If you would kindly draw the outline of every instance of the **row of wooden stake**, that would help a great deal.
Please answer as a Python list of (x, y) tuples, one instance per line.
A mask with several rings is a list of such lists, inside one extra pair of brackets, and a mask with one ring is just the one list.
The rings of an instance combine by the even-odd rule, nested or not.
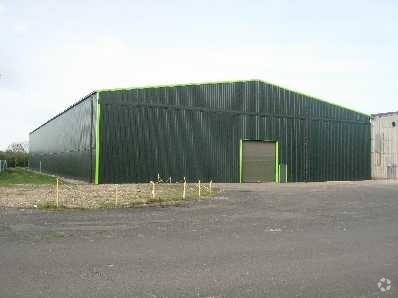
[[(156, 183), (155, 183), (152, 181), (150, 181), (151, 186), (152, 184), (152, 188), (151, 195), (152, 193), (152, 198), (155, 198), (156, 196)], [(187, 184), (185, 176), (184, 179), (183, 186), (182, 199), (185, 199), (186, 197), (186, 190)], [(198, 180), (198, 196), (201, 197), (201, 188), (202, 190), (201, 182), (202, 181)], [(212, 181), (210, 181), (209, 184), (209, 192), (211, 195), (212, 191)], [(171, 177), (170, 180), (171, 182)]]
[[(56, 181), (56, 207), (59, 208), (59, 179), (57, 176)], [(153, 200), (156, 196), (156, 185), (157, 184), (152, 181), (149, 182), (152, 184), (152, 190), (151, 192)], [(183, 190), (182, 195), (182, 199), (186, 199), (186, 190), (187, 184), (186, 179), (184, 176)], [(118, 201), (118, 189), (116, 184), (115, 193), (115, 204), (117, 207)], [(198, 180), (198, 197), (201, 197), (201, 182), (202, 181)], [(210, 181), (209, 184), (209, 193), (212, 194), (212, 181)], [(171, 177), (170, 179), (170, 184), (171, 182)]]

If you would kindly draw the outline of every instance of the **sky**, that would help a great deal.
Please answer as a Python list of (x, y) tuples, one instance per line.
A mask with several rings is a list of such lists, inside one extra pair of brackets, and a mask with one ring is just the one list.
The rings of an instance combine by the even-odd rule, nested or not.
[(397, 77), (398, 61), (398, 0), (363, 1), (293, 1), (277, 0), (249, 1), (217, 0), (183, 1), (130, 0), (96, 1), (0, 0), (0, 150), (4, 150), (13, 142), (27, 141), (31, 131), (95, 89), (182, 83), (235, 80), (259, 79), (311, 95), (368, 114), (398, 110), (396, 102), (398, 91)]

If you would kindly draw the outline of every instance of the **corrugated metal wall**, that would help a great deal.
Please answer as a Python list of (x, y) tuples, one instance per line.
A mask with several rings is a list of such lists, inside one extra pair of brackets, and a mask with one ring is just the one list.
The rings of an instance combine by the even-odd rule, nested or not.
[(377, 179), (397, 179), (397, 172), (396, 168), (398, 164), (398, 113), (393, 113), (389, 114), (374, 115), (371, 120), (372, 134), (371, 152), (372, 158), (372, 178)]
[(43, 172), (89, 181), (93, 181), (95, 166), (95, 126), (96, 104), (96, 93), (92, 93), (80, 101), (46, 123), (34, 131), (30, 133), (29, 137), (30, 149), (30, 167), (36, 170), (40, 170), (40, 161)]
[(100, 182), (144, 182), (155, 178), (158, 173), (165, 178), (181, 179), (185, 176), (190, 180), (211, 180), (219, 182), (239, 182), (239, 147), (240, 139), (275, 140), (279, 141), (279, 162), (288, 165), (288, 181), (311, 181), (368, 179), (370, 175), (370, 125), (368, 116), (260, 81), (248, 81), (246, 82), (216, 83), (168, 87), (146, 88), (100, 91), (99, 100), (101, 105), (100, 156)]

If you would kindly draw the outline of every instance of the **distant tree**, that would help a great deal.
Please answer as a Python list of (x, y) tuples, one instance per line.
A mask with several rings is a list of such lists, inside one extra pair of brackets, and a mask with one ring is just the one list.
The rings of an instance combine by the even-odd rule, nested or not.
[(24, 142), (14, 142), (8, 147), (7, 151), (14, 153), (27, 153), (26, 149), (25, 148)]
[(0, 155), (1, 159), (3, 159), (7, 160), (7, 163), (9, 167), (26, 167), (28, 164), (28, 143), (26, 142), (14, 142), (7, 148), (6, 152), (1, 152)]

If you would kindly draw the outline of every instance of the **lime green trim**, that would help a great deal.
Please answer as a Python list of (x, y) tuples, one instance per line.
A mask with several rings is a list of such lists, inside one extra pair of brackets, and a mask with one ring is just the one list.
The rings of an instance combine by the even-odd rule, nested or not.
[(279, 160), (278, 151), (279, 153), (278, 146), (278, 141), (276, 141), (275, 144), (275, 182), (278, 183), (279, 183)]
[(138, 86), (134, 86), (123, 88), (119, 88), (99, 89), (95, 91), (99, 93), (101, 92), (112, 91), (126, 91), (136, 89), (160, 88), (174, 87), (195, 86), (207, 84), (228, 84), (239, 83), (256, 82), (263, 83), (289, 91), (296, 93), (300, 95), (305, 96), (318, 101), (322, 102), (357, 113), (361, 114), (365, 116), (370, 117), (370, 115), (366, 114), (350, 108), (345, 107), (327, 100), (320, 99), (307, 94), (303, 92), (296, 91), (292, 88), (282, 86), (267, 82), (262, 80), (251, 79), (249, 80), (223, 81), (214, 81), (198, 83), (175, 84), (165, 85), (156, 85)]
[(279, 164), (278, 167), (278, 183), (280, 183), (281, 179), (281, 164)]
[(239, 180), (241, 184), (243, 181), (243, 139), (240, 139), (240, 178)]
[(321, 99), (317, 97), (312, 96), (306, 93), (294, 90), (293, 88), (281, 86), (282, 85), (278, 85), (264, 81), (260, 81), (262, 82), (272, 86), (277, 87), (283, 89), (287, 91), (293, 92), (303, 96), (305, 96), (313, 100), (314, 100), (329, 104), (339, 108), (345, 109), (353, 112), (358, 113), (367, 117), (369, 117), (371, 116), (367, 114), (356, 110), (351, 108), (348, 108), (333, 102), (328, 100)]
[(171, 85), (164, 84), (166, 85), (155, 85), (137, 86), (133, 86), (122, 88), (113, 88), (99, 89), (95, 91), (99, 92), (103, 92), (120, 91), (127, 91), (136, 89), (138, 90), (142, 89), (159, 88), (165, 88), (180, 87), (193, 86), (197, 86), (209, 84), (213, 85), (222, 84), (244, 83), (251, 82), (261, 82), (261, 81), (253, 79), (249, 80), (245, 80), (227, 81), (210, 81), (206, 82), (190, 83), (170, 84)]
[(95, 137), (95, 141), (96, 139), (95, 146), (96, 144), (95, 151), (95, 155), (96, 153), (95, 160), (95, 184), (99, 184), (100, 158), (100, 118), (101, 112), (100, 114), (101, 107), (99, 101), (99, 92), (97, 92), (96, 97), (96, 118)]
[[(285, 168), (285, 174), (284, 178), (285, 180), (281, 182), (286, 183), (288, 182), (288, 166), (286, 163)], [(281, 180), (281, 164), (279, 164), (279, 171), (278, 175), (279, 179), (278, 181), (280, 184)]]

